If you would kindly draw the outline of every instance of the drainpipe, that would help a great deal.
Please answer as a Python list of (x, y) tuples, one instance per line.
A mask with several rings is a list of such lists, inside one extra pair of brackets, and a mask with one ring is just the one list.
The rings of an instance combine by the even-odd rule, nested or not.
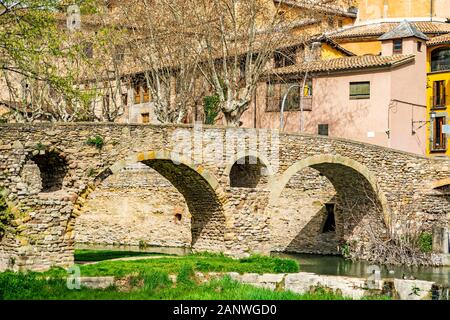
[(434, 0), (430, 0), (430, 20), (432, 23), (433, 19), (434, 3)]

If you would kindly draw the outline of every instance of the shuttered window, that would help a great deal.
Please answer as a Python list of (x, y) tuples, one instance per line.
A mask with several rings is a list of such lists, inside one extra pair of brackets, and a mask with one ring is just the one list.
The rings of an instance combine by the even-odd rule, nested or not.
[(350, 99), (370, 99), (370, 82), (351, 82), (350, 85)]
[(445, 108), (446, 106), (446, 90), (445, 86), (446, 82), (444, 80), (442, 81), (435, 81), (433, 84), (433, 107), (436, 108)]
[(436, 117), (434, 121), (433, 128), (433, 136), (432, 151), (445, 151), (447, 148), (447, 142), (446, 135), (444, 132), (444, 126), (446, 123), (446, 118), (444, 117)]

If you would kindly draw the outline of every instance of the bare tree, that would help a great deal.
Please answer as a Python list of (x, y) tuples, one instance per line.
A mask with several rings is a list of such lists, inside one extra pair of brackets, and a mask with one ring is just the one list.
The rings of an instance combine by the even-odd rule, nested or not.
[[(432, 265), (435, 263), (431, 256), (431, 252), (424, 252), (424, 248), (421, 248), (420, 240), (423, 235), (430, 235), (430, 228), (424, 223), (416, 223), (418, 217), (413, 217), (413, 214), (420, 211), (415, 203), (404, 205), (398, 208), (398, 212), (392, 219), (394, 224), (386, 226), (382, 207), (373, 190), (365, 183), (355, 183), (354, 189), (358, 191), (354, 191), (361, 196), (357, 197), (354, 194), (350, 197), (341, 197), (339, 205), (344, 217), (342, 218), (343, 230), (348, 230), (343, 240), (346, 244), (347, 250), (346, 254), (348, 258), (355, 260), (361, 259), (381, 264), (414, 266), (423, 265)], [(401, 227), (395, 231), (395, 224)]]

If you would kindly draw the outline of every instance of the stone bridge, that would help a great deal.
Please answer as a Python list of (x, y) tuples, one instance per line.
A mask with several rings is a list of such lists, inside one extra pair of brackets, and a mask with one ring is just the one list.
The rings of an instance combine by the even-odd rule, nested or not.
[(152, 168), (169, 181), (184, 197), (191, 215), (192, 246), (195, 250), (223, 252), (233, 256), (243, 256), (253, 252), (287, 251), (326, 253), (337, 253), (338, 247), (348, 243), (359, 257), (370, 257), (370, 241), (374, 236), (381, 239), (440, 228), (448, 228), (450, 169), (450, 159), (432, 159), (371, 145), (345, 140), (310, 135), (290, 134), (247, 129), (230, 129), (218, 127), (164, 126), (78, 123), (66, 124), (0, 125), (0, 188), (4, 204), (0, 217), (0, 270), (44, 270), (54, 266), (70, 266), (73, 262), (74, 224), (91, 192), (108, 177), (133, 164), (142, 163)]

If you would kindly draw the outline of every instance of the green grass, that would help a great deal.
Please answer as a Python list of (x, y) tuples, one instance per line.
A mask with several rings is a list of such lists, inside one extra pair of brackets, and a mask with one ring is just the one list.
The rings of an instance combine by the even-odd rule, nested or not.
[[(44, 273), (16, 273), (10, 272), (0, 273), (0, 300), (155, 300), (343, 300), (347, 298), (321, 287), (313, 288), (309, 294), (298, 294), (282, 291), (273, 291), (239, 283), (234, 281), (228, 276), (200, 284), (195, 277), (195, 271), (204, 272), (274, 273), (290, 273), (299, 271), (298, 263), (293, 260), (274, 257), (254, 256), (244, 259), (236, 260), (217, 254), (195, 254), (179, 257), (165, 257), (132, 261), (102, 261), (107, 258), (129, 256), (128, 252), (92, 251), (82, 250), (76, 252), (78, 259), (101, 262), (94, 264), (80, 266), (82, 276), (114, 276), (118, 279), (123, 279), (120, 283), (121, 288), (113, 286), (104, 290), (96, 290), (85, 288), (78, 290), (68, 290), (66, 282), (68, 274), (64, 269), (54, 269)], [(177, 275), (176, 285), (169, 279), (169, 274)], [(386, 297), (378, 297), (378, 300)]]
[[(6, 273), (0, 274), (0, 300), (131, 300), (249, 300), (345, 300), (343, 296), (331, 293), (323, 292), (307, 294), (297, 294), (290, 292), (276, 292), (238, 283), (227, 277), (202, 284), (198, 284), (191, 278), (186, 282), (186, 278), (176, 286), (171, 283), (167, 273), (160, 272), (142, 273), (138, 278), (143, 280), (143, 286), (128, 292), (120, 292), (117, 288), (113, 287), (103, 290), (93, 290), (85, 288), (78, 290), (68, 290), (65, 281), (61, 279), (46, 279), (40, 274), (32, 273), (26, 274)], [(176, 278), (180, 279), (185, 276), (182, 271)]]
[(152, 253), (144, 252), (122, 251), (100, 250), (102, 251), (96, 250), (75, 250), (74, 257), (76, 262), (95, 262), (109, 260), (113, 259), (133, 257), (150, 256), (170, 256), (167, 254)]
[[(114, 276), (119, 278), (130, 274), (151, 272), (159, 271), (171, 274), (178, 274), (183, 267), (190, 266), (194, 271), (203, 272), (228, 272), (249, 273), (294, 273), (299, 271), (299, 265), (295, 260), (278, 258), (279, 257), (254, 256), (244, 259), (237, 260), (218, 254), (194, 254), (190, 255), (177, 257), (167, 257), (129, 261), (102, 261), (96, 264), (80, 265), (81, 276)], [(53, 269), (46, 273), (49, 276), (66, 276), (66, 271), (62, 269)]]

